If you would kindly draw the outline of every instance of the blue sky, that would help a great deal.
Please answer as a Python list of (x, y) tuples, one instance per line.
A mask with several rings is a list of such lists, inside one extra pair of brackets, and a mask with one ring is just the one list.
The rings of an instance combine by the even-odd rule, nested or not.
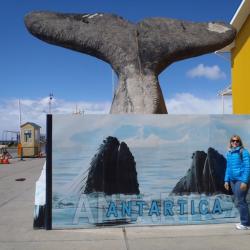
[[(87, 113), (107, 113), (112, 99), (112, 73), (109, 65), (95, 58), (59, 47), (47, 44), (30, 35), (24, 26), (23, 19), (28, 12), (35, 10), (46, 10), (62, 12), (88, 13), (103, 12), (115, 13), (132, 22), (136, 22), (148, 17), (167, 17), (200, 22), (213, 21), (223, 21), (229, 23), (242, 0), (177, 0), (173, 1), (167, 0), (156, 0), (152, 1), (144, 0), (130, 1), (126, 0), (93, 0), (89, 1), (71, 0), (10, 0), (0, 2), (1, 11), (0, 22), (2, 37), (0, 49), (1, 56), (0, 63), (1, 72), (0, 77), (1, 90), (0, 95), (0, 108), (1, 122), (0, 131), (6, 129), (18, 130), (18, 109), (17, 100), (21, 98), (22, 110), (22, 122), (33, 121), (43, 125), (45, 114), (48, 110), (48, 96), (51, 91), (55, 97), (52, 107), (53, 113), (72, 113), (76, 104)], [(220, 113), (220, 101), (217, 96), (217, 92), (230, 84), (231, 80), (230, 67), (230, 61), (213, 54), (209, 54), (175, 63), (166, 69), (159, 77), (162, 90), (170, 113)], [(227, 109), (230, 113), (230, 102), (227, 102)]]

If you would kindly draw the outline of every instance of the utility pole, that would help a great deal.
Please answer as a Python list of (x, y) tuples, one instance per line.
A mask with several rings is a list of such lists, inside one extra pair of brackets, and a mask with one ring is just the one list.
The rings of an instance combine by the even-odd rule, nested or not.
[(21, 111), (21, 103), (20, 98), (18, 103), (19, 105), (19, 127), (20, 125), (19, 130), (20, 128), (19, 132), (19, 136), (18, 140), (19, 138), (18, 145), (18, 156), (20, 156), (20, 160), (22, 161), (24, 160), (23, 157), (23, 148), (21, 142), (21, 126), (22, 122)]
[(22, 118), (21, 115), (21, 105), (20, 98), (18, 103), (19, 105), (19, 123), (21, 129)]
[(19, 108), (19, 137), (18, 135), (19, 139), (18, 137), (18, 143), (21, 143), (21, 132), (22, 118), (21, 103), (20, 98), (18, 102)]

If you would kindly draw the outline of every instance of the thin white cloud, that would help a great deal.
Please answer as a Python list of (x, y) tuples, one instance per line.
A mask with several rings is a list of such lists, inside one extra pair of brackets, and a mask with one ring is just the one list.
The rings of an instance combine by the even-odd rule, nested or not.
[(202, 77), (209, 78), (207, 79), (213, 80), (224, 79), (226, 78), (226, 74), (222, 71), (218, 65), (211, 66), (206, 66), (203, 64), (199, 64), (198, 66), (192, 69), (187, 72), (187, 76), (191, 78)]
[[(222, 114), (222, 103), (220, 98), (206, 99), (199, 98), (189, 93), (182, 93), (176, 95), (172, 98), (166, 100), (166, 102), (169, 114), (183, 114), (187, 115), (206, 114)], [(82, 101), (78, 102), (67, 101), (59, 99), (53, 99), (52, 104), (52, 114), (71, 114), (75, 111), (76, 105), (80, 110), (84, 109), (84, 114), (108, 114), (111, 103), (107, 102), (86, 102)], [(22, 123), (28, 122), (34, 122), (42, 127), (42, 133), (45, 133), (45, 129), (46, 113), (48, 113), (48, 97), (37, 99), (29, 99), (21, 100), (22, 119)], [(0, 136), (2, 135), (2, 131), (6, 130), (19, 131), (19, 114), (18, 99), (11, 99), (7, 101), (0, 101), (0, 114), (1, 118), (0, 127)], [(149, 124), (162, 127), (172, 126), (176, 123), (181, 123), (191, 121), (196, 117), (172, 117), (171, 120), (174, 120), (169, 124), (158, 124), (162, 121), (159, 119), (152, 120), (151, 116), (133, 118), (140, 126), (140, 120), (144, 120), (142, 125)], [(112, 126), (122, 123), (125, 124), (130, 124), (130, 116), (121, 119), (120, 115), (112, 120)], [(109, 117), (101, 117), (99, 124), (93, 124), (92, 128), (88, 129), (95, 129), (99, 127), (106, 126), (111, 122)], [(232, 114), (232, 109), (231, 98), (225, 98), (225, 114)]]
[[(207, 99), (203, 99), (195, 96), (189, 93), (179, 93), (181, 94), (177, 94), (172, 98), (166, 100), (166, 103), (169, 114), (222, 114), (223, 112), (223, 108), (222, 101), (220, 97)], [(232, 114), (232, 100), (229, 96), (224, 99), (224, 114)]]
[[(42, 127), (42, 133), (45, 133), (46, 113), (48, 113), (49, 107), (49, 97), (37, 99), (20, 99), (21, 107), (21, 119), (22, 123), (28, 122), (32, 122), (36, 123)], [(107, 114), (109, 111), (111, 103), (107, 102), (86, 102), (82, 101), (78, 102), (67, 101), (58, 99), (52, 99), (52, 114), (73, 114), (76, 109), (76, 104), (79, 110), (84, 110), (84, 114)], [(11, 99), (4, 101), (0, 101), (0, 114), (1, 118), (0, 127), (0, 135), (2, 135), (3, 131), (8, 130), (15, 131), (19, 131), (19, 110), (18, 99)]]

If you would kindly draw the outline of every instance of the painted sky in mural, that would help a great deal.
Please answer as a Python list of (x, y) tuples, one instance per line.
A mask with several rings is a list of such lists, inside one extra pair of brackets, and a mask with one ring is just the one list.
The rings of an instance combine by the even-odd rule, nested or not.
[[(112, 135), (126, 142), (131, 148), (142, 147), (153, 147), (162, 145), (169, 146), (187, 145), (190, 146), (194, 145), (193, 150), (204, 150), (204, 144), (216, 147), (221, 149), (223, 154), (226, 151), (229, 138), (232, 134), (240, 134), (247, 147), (250, 143), (249, 130), (250, 121), (248, 116), (232, 116), (217, 116), (218, 115), (211, 116), (203, 115), (199, 116), (191, 115), (182, 116), (172, 115), (164, 116), (160, 115), (137, 116), (131, 115), (125, 116), (121, 115), (107, 116), (100, 115), (72, 116), (72, 119), (65, 120), (63, 115), (56, 116), (57, 121), (56, 126), (57, 131), (54, 131), (54, 137), (57, 143), (62, 147), (76, 146), (79, 147), (84, 146), (85, 141), (94, 145), (99, 145), (102, 140), (108, 135)], [(57, 137), (57, 132), (61, 133), (61, 129), (65, 132), (63, 137)], [(212, 129), (208, 131), (210, 125)]]

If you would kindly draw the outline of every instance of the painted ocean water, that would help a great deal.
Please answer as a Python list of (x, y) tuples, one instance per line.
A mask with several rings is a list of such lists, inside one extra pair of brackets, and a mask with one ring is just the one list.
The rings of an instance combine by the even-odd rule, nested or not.
[[(84, 146), (81, 150), (69, 148), (60, 149), (58, 152), (54, 152), (53, 161), (53, 228), (93, 227), (107, 225), (124, 225), (128, 226), (133, 225), (153, 225), (164, 224), (168, 225), (181, 224), (190, 224), (230, 222), (238, 221), (238, 212), (234, 205), (231, 196), (221, 195), (210, 196), (193, 194), (189, 196), (176, 196), (171, 195), (171, 191), (180, 178), (184, 176), (186, 172), (191, 165), (192, 159), (192, 153), (188, 150), (181, 151), (180, 148), (162, 148), (158, 151), (151, 148), (141, 148), (131, 149), (135, 159), (139, 185), (140, 195), (118, 195), (106, 196), (101, 193), (97, 193), (86, 195), (77, 192), (81, 186), (85, 184), (91, 159), (98, 149)], [(209, 213), (202, 215), (199, 212), (199, 203), (201, 199), (208, 200)], [(132, 202), (131, 208), (132, 212), (129, 216), (122, 214), (121, 201), (126, 202)], [(174, 205), (172, 209), (173, 215), (164, 216), (164, 201), (172, 201)], [(116, 204), (117, 216), (113, 212), (108, 218), (107, 214), (109, 205), (111, 201)], [(149, 216), (149, 212), (152, 201), (156, 201), (158, 205), (159, 213), (154, 213)], [(222, 212), (213, 214), (212, 211), (215, 199), (219, 200)], [(142, 217), (138, 213), (138, 201), (145, 202)], [(180, 214), (180, 205), (177, 201), (184, 201), (183, 208), (183, 214)], [(196, 210), (192, 215), (192, 209), (191, 202), (193, 202), (193, 209)]]
[[(157, 150), (154, 148), (137, 148), (133, 149), (130, 149), (135, 159), (138, 178), (141, 193), (156, 194), (163, 192), (169, 193), (177, 182), (175, 181), (182, 177), (191, 165), (192, 159), (192, 153), (185, 151), (181, 152), (180, 149), (164, 148)], [(66, 185), (68, 189), (72, 181), (74, 182), (82, 178), (87, 175), (91, 160), (97, 151), (97, 148), (85, 147), (81, 148), (60, 148), (58, 154), (55, 150), (53, 153), (53, 184), (56, 189)]]

